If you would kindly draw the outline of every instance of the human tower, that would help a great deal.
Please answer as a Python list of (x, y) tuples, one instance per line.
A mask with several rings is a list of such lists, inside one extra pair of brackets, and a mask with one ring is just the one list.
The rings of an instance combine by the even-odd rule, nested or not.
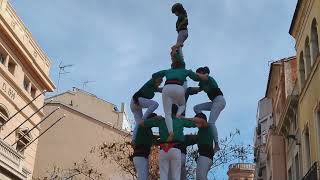
[[(182, 4), (177, 3), (172, 6), (172, 13), (178, 17), (176, 24), (176, 30), (178, 34), (177, 40), (175, 45), (171, 47), (171, 66), (169, 69), (160, 71), (153, 74), (151, 79), (144, 84), (133, 96), (130, 105), (136, 124), (134, 129), (132, 143), (134, 151), (133, 156), (134, 165), (136, 169), (138, 180), (147, 180), (149, 175), (148, 159), (153, 141), (152, 127), (158, 127), (160, 138), (159, 166), (160, 170), (160, 180), (166, 180), (170, 179), (175, 180), (186, 179), (186, 171), (185, 167), (186, 155), (186, 149), (188, 145), (197, 144), (198, 148), (199, 156), (197, 160), (196, 176), (198, 180), (206, 179), (211, 166), (214, 154), (220, 150), (218, 140), (218, 133), (215, 123), (220, 113), (224, 108), (226, 103), (223, 94), (215, 80), (209, 75), (211, 70), (207, 67), (199, 67), (195, 72), (186, 69), (182, 48), (188, 36), (188, 20), (187, 13)], [(202, 91), (205, 92), (209, 98), (208, 102), (199, 104), (194, 107), (195, 116), (192, 118), (185, 118), (186, 102), (189, 96), (197, 94)], [(162, 93), (162, 100), (164, 112), (164, 117), (158, 115), (153, 112), (157, 109), (159, 105), (156, 101), (152, 100), (156, 92)], [(193, 143), (184, 135), (183, 128), (194, 128), (198, 127), (197, 139)], [(198, 87), (188, 87), (186, 78), (188, 77), (194, 81), (199, 82)], [(210, 111), (210, 115), (208, 119), (201, 111)], [(164, 86), (160, 88), (164, 77), (166, 80)], [(144, 113), (142, 109), (146, 109)]]

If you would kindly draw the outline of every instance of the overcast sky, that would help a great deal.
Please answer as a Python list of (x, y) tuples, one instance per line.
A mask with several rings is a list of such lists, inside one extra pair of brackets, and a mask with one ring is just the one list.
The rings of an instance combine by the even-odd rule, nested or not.
[[(86, 85), (85, 90), (117, 105), (124, 101), (128, 105), (133, 94), (150, 78), (152, 73), (168, 68), (170, 64), (169, 52), (176, 39), (175, 23), (176, 18), (171, 12), (171, 5), (177, 1), (167, 0), (125, 0), (39, 0), (25, 1), (11, 0), (12, 4), (35, 38), (52, 61), (51, 76), (57, 86), (58, 74), (58, 66), (61, 60), (65, 64), (75, 65), (67, 70), (72, 73), (61, 76), (60, 92), (76, 87), (82, 88), (85, 81), (95, 81)], [(184, 52), (187, 68), (195, 70), (197, 67), (207, 65), (211, 70), (211, 74), (217, 81), (225, 95), (227, 105), (217, 122), (220, 138), (237, 128), (241, 130), (241, 139), (246, 143), (252, 143), (256, 117), (257, 101), (264, 97), (268, 75), (270, 62), (289, 56), (295, 55), (293, 39), (288, 33), (297, 0), (183, 0), (182, 2), (187, 10), (189, 21), (189, 37), (184, 46)], [(193, 115), (192, 107), (196, 104), (209, 100), (204, 94), (192, 96), (188, 104), (188, 115)], [(159, 93), (155, 98), (161, 105), (161, 97)], [(161, 106), (156, 112), (163, 114)], [(196, 85), (190, 80), (189, 85)]]

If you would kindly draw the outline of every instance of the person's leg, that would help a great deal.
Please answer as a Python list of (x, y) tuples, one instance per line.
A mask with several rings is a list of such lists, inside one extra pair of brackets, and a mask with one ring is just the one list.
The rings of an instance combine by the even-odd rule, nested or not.
[(137, 133), (138, 125), (141, 122), (143, 114), (142, 113), (142, 108), (139, 106), (135, 104), (133, 100), (131, 100), (130, 107), (131, 111), (133, 114), (135, 121), (135, 125), (133, 133), (132, 140), (134, 141), (135, 138)]
[(137, 180), (148, 180), (149, 173), (148, 168), (148, 159), (144, 157), (140, 157), (136, 156), (133, 158), (133, 162), (137, 173)]
[(180, 180), (181, 176), (181, 151), (179, 149), (175, 148), (171, 148), (168, 153), (169, 154), (171, 173), (172, 171), (172, 179), (175, 180)]
[(186, 154), (182, 153), (181, 154), (181, 180), (186, 180), (186, 175), (187, 175), (185, 163), (186, 163)]
[(177, 103), (178, 107), (177, 116), (180, 116), (185, 110), (186, 105), (185, 104), (185, 91), (183, 87), (181, 86), (177, 86), (176, 89), (175, 100)]
[(212, 105), (209, 120), (208, 122), (212, 129), (213, 136), (215, 143), (215, 152), (219, 150), (220, 150), (218, 138), (218, 132), (215, 124), (222, 110), (225, 108), (226, 102), (223, 96), (218, 96), (213, 100)]
[(165, 85), (162, 92), (163, 107), (165, 116), (165, 120), (167, 128), (168, 128), (168, 132), (172, 134), (173, 132), (172, 114), (172, 108), (173, 102), (171, 96), (174, 86), (170, 85)]
[(181, 56), (182, 59), (184, 59), (182, 48), (183, 45), (185, 41), (188, 37), (188, 31), (186, 30), (181, 30), (181, 32), (180, 30), (178, 34), (176, 46), (178, 46), (177, 49), (177, 50)]
[(196, 180), (207, 180), (207, 176), (210, 169), (212, 165), (212, 160), (210, 158), (203, 156), (199, 156), (199, 158), (197, 160), (196, 176)]
[(186, 111), (187, 107), (186, 108), (187, 104), (187, 99), (186, 95), (187, 97), (188, 84), (186, 80), (183, 85), (183, 87), (185, 91), (185, 109), (181, 115), (184, 116), (186, 115)]
[(144, 108), (148, 108), (147, 109), (143, 116), (142, 115), (142, 120), (146, 120), (149, 116), (152, 113), (158, 108), (159, 104), (155, 101), (153, 100), (140, 97), (141, 98), (138, 98), (140, 106), (140, 107)]
[(207, 103), (202, 103), (195, 106), (194, 105), (194, 109), (193, 107), (195, 113), (197, 114), (202, 112), (203, 111), (210, 111), (212, 108), (212, 102), (205, 102)]
[(168, 180), (169, 174), (169, 162), (168, 153), (167, 153), (162, 150), (160, 150), (159, 157), (159, 162), (160, 176), (160, 180)]

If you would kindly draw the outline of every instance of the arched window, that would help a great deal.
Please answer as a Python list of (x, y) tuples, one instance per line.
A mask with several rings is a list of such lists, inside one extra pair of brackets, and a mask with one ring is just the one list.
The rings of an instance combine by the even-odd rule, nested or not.
[(4, 124), (6, 122), (9, 117), (9, 116), (8, 112), (4, 106), (0, 105), (0, 125)]
[(305, 78), (306, 80), (311, 70), (311, 61), (310, 48), (309, 37), (307, 37), (305, 43), (304, 55), (305, 63)]
[(298, 62), (299, 66), (299, 77), (300, 87), (302, 90), (305, 82), (305, 64), (303, 52), (301, 52), (299, 58), (299, 64)]
[(312, 57), (311, 61), (311, 65), (313, 65), (313, 63), (315, 63), (319, 54), (319, 42), (318, 38), (317, 23), (316, 19), (313, 19), (311, 30), (311, 59)]

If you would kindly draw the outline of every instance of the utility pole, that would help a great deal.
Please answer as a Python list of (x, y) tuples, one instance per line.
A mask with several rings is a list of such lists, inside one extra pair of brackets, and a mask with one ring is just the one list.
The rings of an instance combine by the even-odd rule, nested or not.
[(66, 71), (66, 67), (67, 68), (74, 66), (73, 64), (66, 65), (62, 65), (62, 60), (59, 65), (59, 73), (58, 77), (57, 90), (57, 94), (59, 93), (60, 79), (62, 74), (67, 74), (72, 72), (70, 72)]

